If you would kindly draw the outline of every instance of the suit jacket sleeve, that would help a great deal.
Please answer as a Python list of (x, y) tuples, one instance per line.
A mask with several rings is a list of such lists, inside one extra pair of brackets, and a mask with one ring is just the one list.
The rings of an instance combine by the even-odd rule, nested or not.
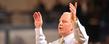
[(81, 40), (80, 42), (82, 43), (80, 44), (88, 44), (88, 41), (89, 37), (86, 33), (84, 26), (81, 25), (79, 19), (77, 21), (78, 28), (75, 33), (76, 33), (76, 37), (78, 37), (78, 40)]
[(45, 39), (45, 35), (43, 33), (42, 28), (35, 28), (35, 32), (36, 36), (35, 34), (36, 40), (36, 44), (47, 44), (47, 41)]

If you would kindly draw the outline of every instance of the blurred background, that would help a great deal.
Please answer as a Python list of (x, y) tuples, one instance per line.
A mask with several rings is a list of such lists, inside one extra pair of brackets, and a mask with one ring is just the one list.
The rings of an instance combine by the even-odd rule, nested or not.
[[(62, 14), (63, 12), (68, 11), (69, 11), (68, 3), (71, 2), (73, 2), (73, 0), (0, 0), (0, 44), (35, 44), (35, 38), (34, 23), (33, 18), (32, 16), (35, 11), (40, 11), (42, 13), (43, 21), (44, 21), (43, 28), (44, 32), (46, 35), (48, 41), (50, 42), (57, 39), (58, 38), (58, 34), (57, 30), (58, 20)], [(109, 4), (108, 6), (109, 2), (108, 0), (78, 0), (77, 16), (79, 19), (82, 25), (85, 26), (87, 33), (88, 34), (90, 38), (89, 39), (89, 44), (109, 44)]]

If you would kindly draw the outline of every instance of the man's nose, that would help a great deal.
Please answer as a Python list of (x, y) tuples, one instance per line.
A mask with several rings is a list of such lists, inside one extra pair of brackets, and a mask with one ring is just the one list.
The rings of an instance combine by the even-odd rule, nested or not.
[(60, 26), (62, 26), (62, 22), (60, 20), (59, 25)]

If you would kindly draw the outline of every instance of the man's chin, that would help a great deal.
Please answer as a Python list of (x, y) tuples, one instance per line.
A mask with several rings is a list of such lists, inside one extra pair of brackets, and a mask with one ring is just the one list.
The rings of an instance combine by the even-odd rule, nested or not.
[(60, 35), (61, 37), (66, 35), (64, 34), (66, 33), (59, 33), (59, 37)]

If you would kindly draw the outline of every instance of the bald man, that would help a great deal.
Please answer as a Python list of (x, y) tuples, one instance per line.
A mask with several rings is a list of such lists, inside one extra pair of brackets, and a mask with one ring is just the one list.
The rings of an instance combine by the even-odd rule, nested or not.
[(42, 27), (43, 22), (42, 17), (40, 12), (35, 12), (33, 16), (34, 18), (35, 23), (34, 21), (35, 26), (36, 40), (36, 44), (88, 44), (88, 37), (86, 33), (85, 29), (80, 23), (76, 16), (76, 13), (77, 3), (74, 7), (74, 5), (70, 3), (69, 5), (70, 9), (69, 7), (70, 11), (71, 12), (64, 12), (60, 19), (59, 18), (58, 31), (60, 38), (55, 41), (48, 43), (47, 42), (45, 39), (45, 35), (43, 34)]

